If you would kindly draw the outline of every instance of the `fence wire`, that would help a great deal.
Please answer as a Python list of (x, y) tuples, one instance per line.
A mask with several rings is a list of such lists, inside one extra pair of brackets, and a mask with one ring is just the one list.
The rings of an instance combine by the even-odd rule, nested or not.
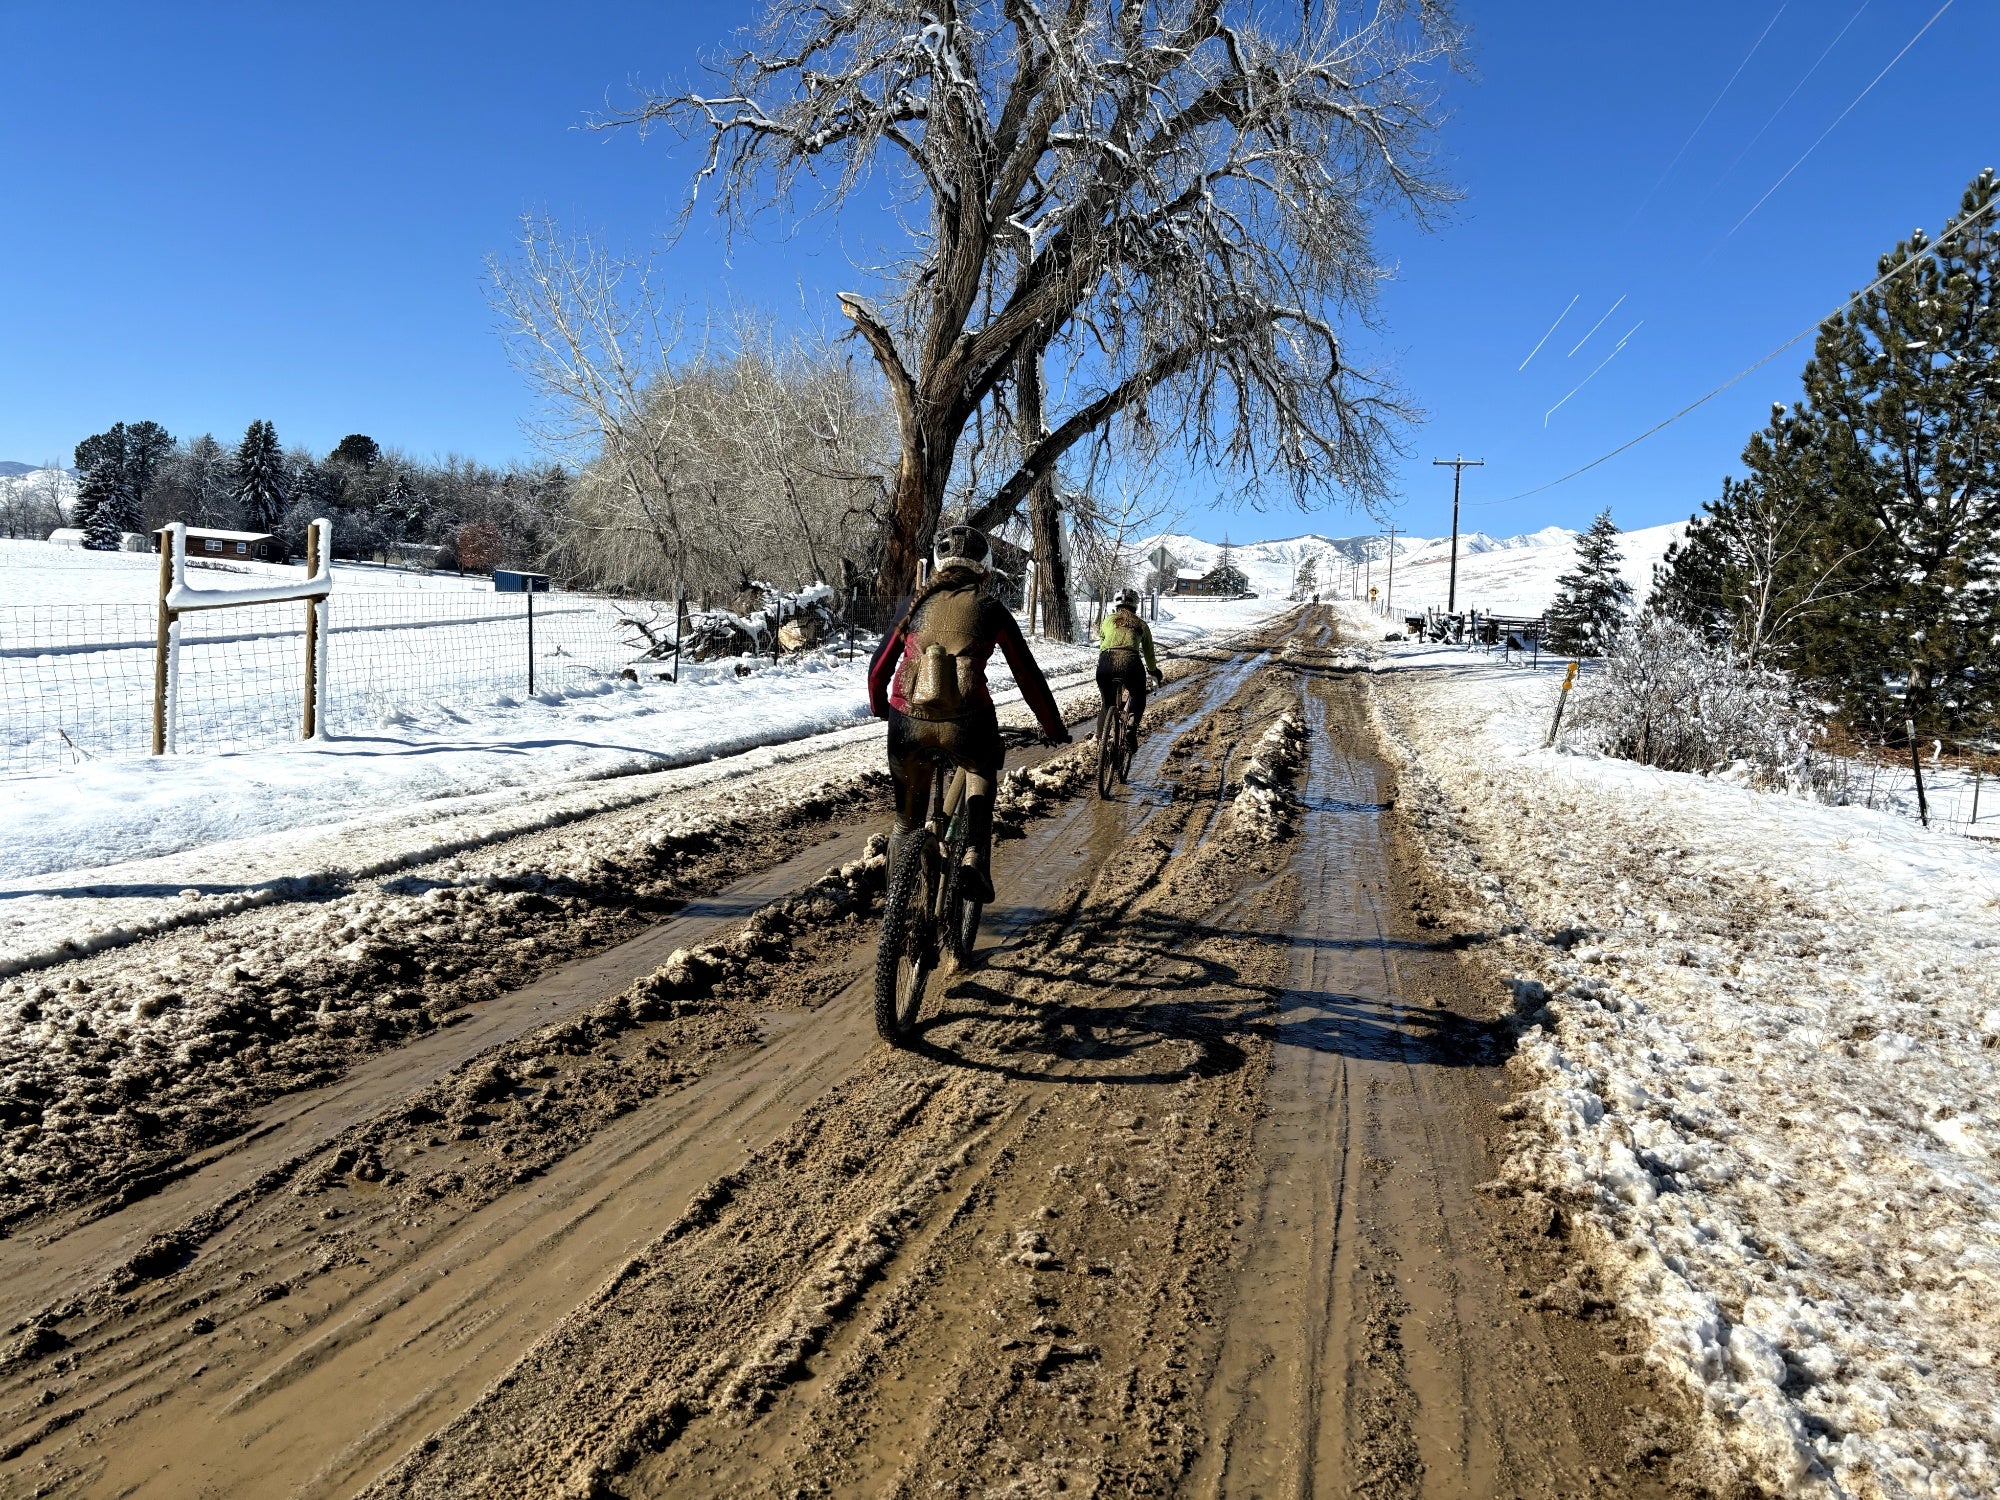
[[(515, 707), (533, 695), (548, 701), (617, 677), (630, 666), (644, 673), (666, 665), (637, 660), (659, 642), (671, 643), (673, 607), (571, 594), (506, 595), (470, 591), (336, 590), (328, 604), (324, 726), (332, 735), (358, 734), (444, 719), (467, 709)], [(0, 775), (70, 770), (89, 761), (144, 756), (151, 751), (157, 611), (151, 604), (0, 605)], [(240, 750), (295, 739), (302, 728), (306, 605), (290, 602), (182, 612), (174, 741), (180, 754)]]

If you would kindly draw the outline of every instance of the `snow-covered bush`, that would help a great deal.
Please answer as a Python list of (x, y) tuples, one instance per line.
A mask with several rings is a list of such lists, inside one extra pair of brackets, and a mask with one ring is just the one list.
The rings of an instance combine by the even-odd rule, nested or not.
[(1834, 769), (1819, 749), (1826, 728), (1820, 711), (1782, 672), (1745, 666), (1725, 648), (1707, 644), (1696, 631), (1674, 620), (1649, 615), (1624, 633), (1579, 690), (1570, 722), (1579, 735), (1603, 753), (1668, 770), (1730, 775), (1758, 785), (1802, 792), (1824, 790)]

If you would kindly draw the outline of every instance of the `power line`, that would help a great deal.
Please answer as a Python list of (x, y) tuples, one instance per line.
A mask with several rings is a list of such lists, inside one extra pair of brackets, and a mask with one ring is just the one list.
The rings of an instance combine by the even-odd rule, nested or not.
[(1666, 168), (1634, 210), (1626, 228), (1630, 228), (1637, 220), (1653, 196), (1669, 177), (1693, 141), (1699, 134), (1784, 12), (1788, 4), (1788, 0), (1779, 7), (1695, 127), (1676, 152)]
[(1691, 403), (1631, 439), (1581, 467), (1544, 484), (1492, 501), (1471, 503), (1482, 506), (1506, 504), (1553, 489), (1611, 460), (1702, 406), (1817, 331), (1822, 324), (1845, 311), (1927, 255), (1934, 255), (1949, 241), (1973, 226), (1975, 222), (2000, 206), (2000, 198), (1995, 198), (1948, 228), (1939, 239), (1913, 253), (1812, 324)]
[(1643, 324), (1643, 318), (1620, 339), (1612, 351), (1581, 381), (1545, 413), (1544, 426), (1548, 425), (1549, 418), (1564, 404), (1594, 379), (1622, 350), (1631, 337)]
[(1817, 148), (1862, 101), (1952, 6), (1955, 0), (1944, 0), (1943, 4), (1904, 46), (1793, 164), (1737, 222), (1723, 238), (1728, 239), (1762, 207), (1814, 152)]
[(1870, 0), (1862, 0), (1862, 3), (1762, 126), (1740, 151), (1717, 180), (1717, 186), (1727, 179), (1747, 154), (1777, 120), (1869, 6)]
[(1628, 294), (1622, 294), (1568, 353), (1565, 357), (1573, 357), (1625, 300)]
[(1563, 311), (1517, 368), (1517, 373), (1524, 370), (1526, 366), (1541, 349), (1580, 298), (1580, 293), (1574, 295)]

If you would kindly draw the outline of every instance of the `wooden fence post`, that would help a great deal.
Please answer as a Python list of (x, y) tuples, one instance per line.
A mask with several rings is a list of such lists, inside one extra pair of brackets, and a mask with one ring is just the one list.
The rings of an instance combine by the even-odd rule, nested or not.
[(171, 524), (159, 530), (160, 554), (154, 696), (152, 716), (152, 755), (165, 755), (167, 748), (168, 702), (171, 690), (171, 658), (173, 654), (175, 616), (167, 601), (174, 582), (174, 557), (177, 529)]
[(1921, 826), (1928, 827), (1928, 815), (1919, 748), (1912, 718), (1906, 718), (1906, 732), (1909, 736), (1911, 760), (1915, 782)]
[(672, 680), (677, 684), (681, 660), (682, 644), (687, 618), (684, 584), (677, 584), (673, 675)]
[[(320, 599), (308, 598), (305, 602), (305, 652), (301, 739), (312, 740), (318, 734), (320, 709), (319, 692)], [(306, 541), (306, 565), (309, 578), (318, 575), (322, 554), (321, 522), (316, 521), (308, 526)]]

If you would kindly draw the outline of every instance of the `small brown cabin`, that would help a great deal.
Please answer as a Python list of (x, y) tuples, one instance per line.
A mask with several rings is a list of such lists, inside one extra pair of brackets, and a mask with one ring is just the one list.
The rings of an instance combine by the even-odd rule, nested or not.
[[(252, 560), (282, 564), (288, 561), (287, 549), (273, 534), (195, 527), (186, 528), (186, 554), (191, 559), (226, 560)], [(163, 550), (167, 544), (167, 530), (163, 528), (154, 533), (155, 550)]]

